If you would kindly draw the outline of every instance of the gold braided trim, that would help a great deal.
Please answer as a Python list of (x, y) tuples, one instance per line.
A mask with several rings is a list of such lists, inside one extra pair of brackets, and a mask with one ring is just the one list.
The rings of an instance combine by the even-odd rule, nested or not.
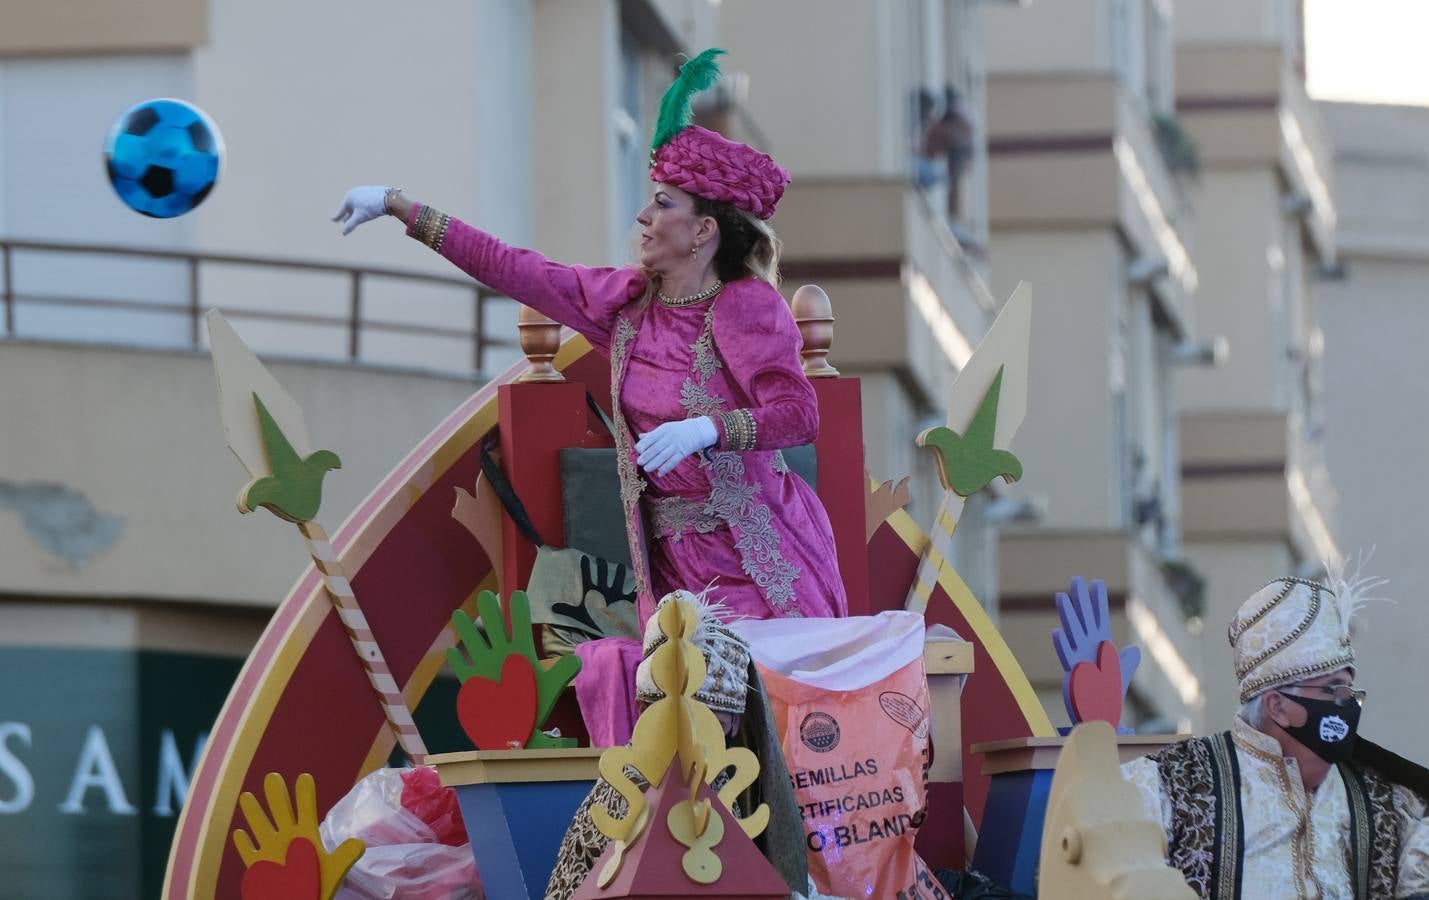
[[(1218, 778), (1216, 797), (1216, 811), (1223, 842), (1234, 842), (1241, 832), (1239, 803), (1237, 795), (1239, 786), (1231, 782), (1230, 777), (1234, 770), (1230, 756), (1235, 751), (1228, 741), (1217, 738), (1206, 741), (1215, 762), (1213, 769)], [(1237, 855), (1241, 848), (1236, 847), (1236, 852), (1226, 852), (1224, 848), (1213, 854), (1213, 861), (1217, 868), (1215, 881), (1218, 886), (1217, 897), (1213, 900), (1237, 900), (1239, 893), (1236, 877)]]
[(1354, 884), (1357, 896), (1369, 896), (1372, 830), (1370, 824), (1372, 820), (1368, 798), (1363, 786), (1351, 768), (1345, 763), (1336, 764), (1346, 788), (1351, 810), (1351, 838), (1353, 843)]
[(751, 412), (746, 409), (737, 409), (720, 413), (720, 418), (724, 428), (725, 448), (731, 450), (754, 450), (757, 439), (757, 424)]
[(1330, 673), (1349, 666), (1356, 662), (1352, 651), (1323, 662), (1298, 667), (1277, 673), (1264, 675), (1243, 684), (1240, 691), (1240, 701), (1244, 703), (1265, 688), (1294, 683), (1308, 678)]
[(427, 205), (423, 205), (420, 210), (410, 229), (410, 236), (426, 245), (435, 251), (441, 252), (451, 217)]
[(1231, 637), (1232, 646), (1248, 629), (1262, 618), (1291, 592), (1296, 584), (1307, 584), (1311, 590), (1309, 608), (1306, 615), (1298, 625), (1269, 648), (1257, 656), (1238, 665), (1236, 670), (1237, 678), (1242, 679), (1257, 667), (1284, 649), (1304, 634), (1318, 616), (1321, 607), (1320, 586), (1307, 582), (1296, 581), (1288, 584), (1283, 590), (1238, 630), (1232, 626)]

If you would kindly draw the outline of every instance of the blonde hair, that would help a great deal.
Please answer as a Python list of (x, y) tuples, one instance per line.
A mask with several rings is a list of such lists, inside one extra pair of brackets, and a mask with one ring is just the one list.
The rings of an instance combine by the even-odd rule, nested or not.
[(716, 253), (714, 264), (718, 276), (726, 282), (743, 278), (753, 278), (765, 281), (777, 288), (779, 284), (779, 262), (782, 249), (782, 243), (768, 222), (729, 203), (694, 196), (695, 215), (708, 215), (715, 219), (720, 233), (720, 246)]

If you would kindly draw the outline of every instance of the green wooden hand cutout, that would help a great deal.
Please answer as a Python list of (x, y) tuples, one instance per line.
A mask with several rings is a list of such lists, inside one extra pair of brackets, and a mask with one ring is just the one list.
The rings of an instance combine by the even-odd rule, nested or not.
[(240, 493), (238, 504), (239, 511), (246, 514), (259, 507), (265, 508), (282, 519), (296, 523), (310, 522), (317, 514), (321, 501), (322, 481), (327, 471), (341, 467), (340, 458), (330, 450), (319, 450), (304, 459), (300, 457), (255, 392), (253, 398), (257, 411), (262, 439), (269, 466), (273, 474), (250, 482)]
[[(561, 656), (548, 668), (540, 659), (535, 648), (528, 599), (525, 592), (517, 590), (509, 598), (511, 626), (508, 632), (499, 597), (489, 591), (482, 591), (476, 599), (479, 617), (486, 631), (485, 636), (465, 612), (457, 609), (452, 616), (452, 622), (459, 639), (459, 647), (447, 648), (448, 663), (465, 690), (472, 679), (503, 683), (504, 689), (516, 690), (517, 685), (504, 685), (503, 678), (508, 656), (524, 656), (531, 664), (518, 671), (527, 679), (534, 678), (537, 702), (535, 725), (525, 743), (528, 749), (574, 747), (577, 739), (548, 737), (542, 730), (560, 695), (580, 671), (582, 661), (573, 654)], [(502, 702), (499, 689), (495, 695), (497, 706)]]
[(1010, 482), (1020, 480), (1023, 466), (1011, 451), (995, 449), (993, 443), (996, 430), (998, 402), (1003, 372), (1001, 366), (963, 435), (943, 426), (926, 429), (915, 438), (918, 446), (931, 447), (936, 451), (940, 477), (944, 486), (965, 498), (986, 487), (994, 478), (1001, 477)]

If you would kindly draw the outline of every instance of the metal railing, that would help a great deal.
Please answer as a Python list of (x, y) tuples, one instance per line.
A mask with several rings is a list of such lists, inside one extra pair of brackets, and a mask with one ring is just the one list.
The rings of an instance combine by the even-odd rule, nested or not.
[[(293, 271), (330, 276), (346, 281), (347, 309), (343, 316), (226, 305), (223, 313), (230, 318), (293, 324), (338, 327), (346, 329), (346, 360), (362, 362), (362, 338), (365, 332), (383, 332), (470, 342), (471, 369), (481, 373), (489, 347), (517, 347), (516, 336), (494, 337), (486, 333), (487, 307), (491, 301), (513, 302), (469, 277), (439, 275), (382, 267), (356, 266), (278, 258), (113, 245), (0, 239), (0, 318), (3, 338), (25, 338), (17, 330), (16, 309), (22, 304), (167, 314), (188, 317), (188, 343), (195, 349), (202, 347), (200, 320), (210, 307), (204, 305), (201, 271), (221, 266), (271, 271)], [(80, 296), (16, 291), (18, 257), (31, 254), (104, 257), (160, 261), (187, 268), (187, 303), (180, 303), (98, 296)], [(471, 327), (463, 327), (369, 318), (364, 315), (364, 284), (374, 278), (459, 289), (471, 298)]]

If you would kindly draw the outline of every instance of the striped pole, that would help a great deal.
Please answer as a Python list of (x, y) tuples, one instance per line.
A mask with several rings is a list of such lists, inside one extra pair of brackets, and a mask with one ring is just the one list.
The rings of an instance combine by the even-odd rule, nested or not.
[(335, 608), (384, 711), (385, 717), (402, 749), (415, 765), (423, 765), (427, 752), (411, 714), (352, 590), (350, 582), (324, 529), (315, 521), (298, 522), (298, 528), (308, 546), (311, 559), (323, 577), (324, 590)]
[(955, 568), (950, 558), (952, 538), (965, 504), (965, 499), (950, 489), (945, 491), (944, 498), (929, 532), (929, 542), (920, 559), (913, 584), (905, 601), (905, 610), (924, 612), (943, 570)]

